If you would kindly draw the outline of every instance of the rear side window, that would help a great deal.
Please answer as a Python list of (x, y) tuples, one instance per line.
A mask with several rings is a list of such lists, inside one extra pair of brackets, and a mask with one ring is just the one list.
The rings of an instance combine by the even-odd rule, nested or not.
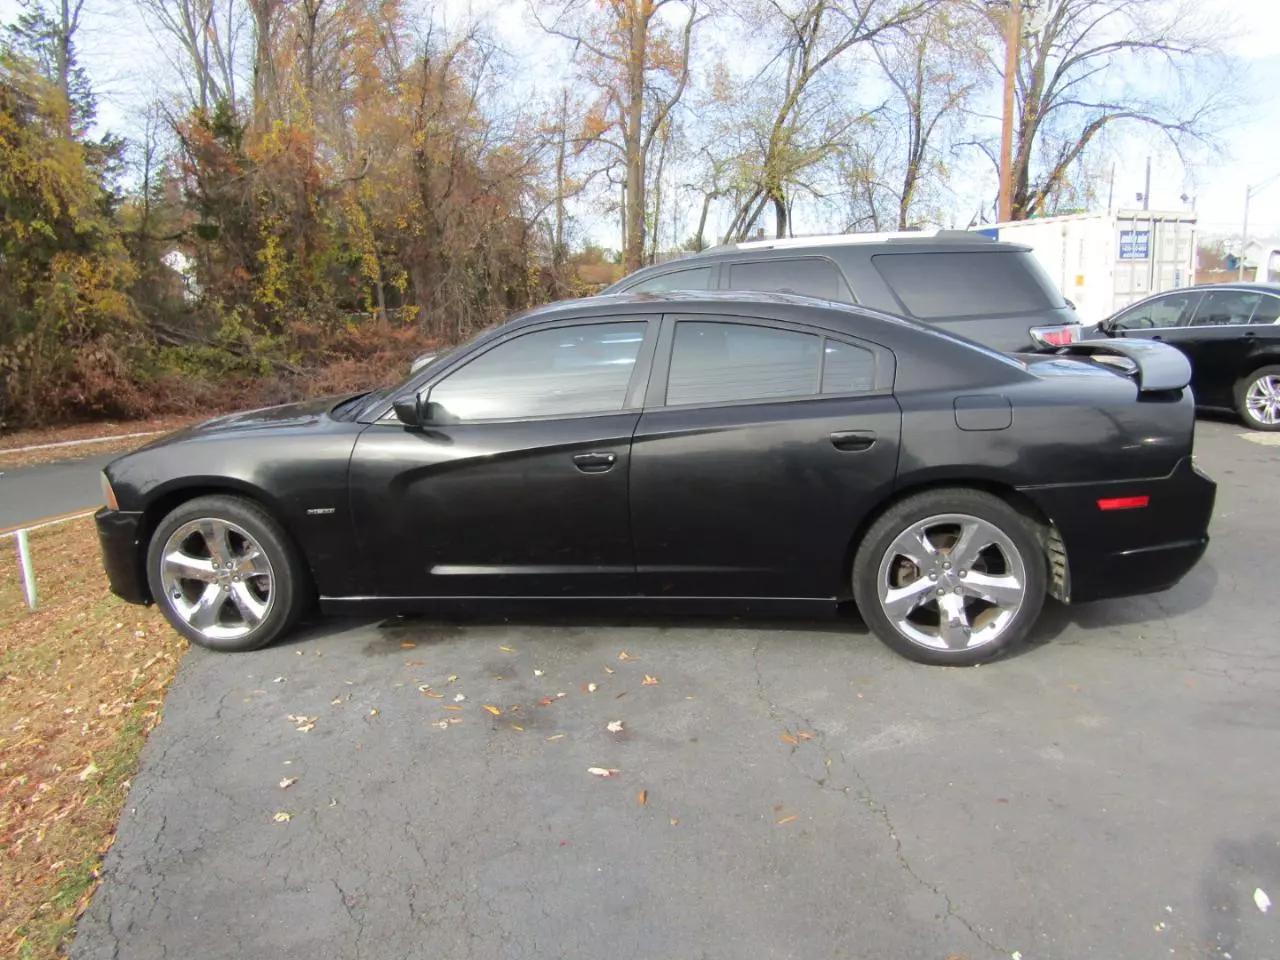
[(1249, 323), (1255, 309), (1263, 298), (1260, 293), (1241, 291), (1220, 290), (1207, 292), (1202, 299), (1191, 322), (1195, 326), (1244, 325)]
[(708, 290), (711, 280), (711, 267), (698, 268), (676, 271), (649, 278), (627, 289), (627, 293), (653, 293), (684, 290)]
[(666, 400), (667, 404), (706, 404), (731, 401), (814, 395), (818, 390), (822, 338), (815, 335), (743, 324), (720, 322), (680, 321), (676, 326)]
[(1280, 316), (1280, 299), (1269, 295), (1262, 295), (1259, 303), (1254, 312), (1250, 322), (1254, 324), (1275, 324)]
[(858, 393), (872, 390), (875, 385), (875, 355), (869, 350), (829, 339), (825, 340), (821, 387), (822, 393)]
[(872, 264), (910, 314), (923, 319), (950, 317), (982, 316), (1039, 311), (1064, 307), (1066, 303), (1029, 252), (1007, 251), (881, 254), (871, 257)]
[(852, 297), (837, 267), (831, 261), (821, 258), (809, 258), (751, 260), (732, 264), (729, 269), (729, 285), (731, 289), (770, 292), (785, 292), (851, 303)]

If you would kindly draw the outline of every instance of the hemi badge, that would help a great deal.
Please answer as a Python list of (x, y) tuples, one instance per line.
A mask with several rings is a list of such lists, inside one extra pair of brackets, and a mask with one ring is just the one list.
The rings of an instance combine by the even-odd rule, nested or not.
[(315, 508), (308, 508), (305, 512), (309, 515), (326, 515), (335, 513), (335, 508), (331, 507), (319, 507)]

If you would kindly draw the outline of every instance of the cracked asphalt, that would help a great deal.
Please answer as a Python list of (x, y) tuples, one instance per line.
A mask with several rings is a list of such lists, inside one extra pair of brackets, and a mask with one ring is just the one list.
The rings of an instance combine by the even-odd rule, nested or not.
[[(1280, 670), (1273, 543), (1280, 541), (1279, 447), (1248, 442), (1234, 422), (1200, 421), (1196, 452), (1221, 485), (1208, 556), (1179, 587), (1161, 595), (1068, 608), (1050, 604), (1032, 643), (1004, 661), (966, 670), (921, 667), (891, 655), (852, 616), (830, 621), (544, 619), (328, 621), (255, 655), (187, 654), (147, 748), (99, 889), (72, 945), (75, 960), (182, 958), (788, 958), (1280, 958), (1280, 916), (1254, 906), (1255, 888), (1280, 903)], [(618, 770), (600, 779), (588, 767)]]

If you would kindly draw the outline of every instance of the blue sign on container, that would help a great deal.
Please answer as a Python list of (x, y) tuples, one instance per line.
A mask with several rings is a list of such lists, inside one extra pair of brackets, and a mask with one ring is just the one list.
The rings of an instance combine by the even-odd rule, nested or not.
[(1150, 230), (1121, 230), (1119, 236), (1119, 260), (1144, 260), (1149, 258)]

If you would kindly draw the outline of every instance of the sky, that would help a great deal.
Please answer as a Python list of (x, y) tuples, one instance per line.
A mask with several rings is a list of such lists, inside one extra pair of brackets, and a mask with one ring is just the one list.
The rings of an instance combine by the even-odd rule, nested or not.
[[(1142, 191), (1148, 155), (1152, 163), (1151, 209), (1186, 210), (1194, 203), (1203, 235), (1240, 234), (1246, 188), (1277, 178), (1254, 194), (1250, 207), (1250, 237), (1280, 236), (1280, 107), (1280, 0), (1201, 0), (1200, 8), (1226, 21), (1236, 20), (1238, 27), (1228, 46), (1232, 76), (1241, 100), (1237, 119), (1220, 134), (1221, 150), (1199, 156), (1186, 167), (1166, 142), (1135, 135), (1118, 135), (1111, 147), (1115, 170), (1115, 206), (1137, 206), (1135, 195)], [(80, 54), (100, 97), (100, 125), (127, 134), (137, 128), (140, 111), (168, 71), (165, 49), (151, 38), (132, 0), (86, 0)], [(559, 73), (568, 56), (567, 45), (541, 34), (529, 16), (526, 0), (443, 0), (446, 17), (488, 14), (501, 45), (552, 78)], [(582, 224), (588, 237), (609, 247), (618, 245), (613, 220), (587, 220)], [(957, 185), (956, 215), (965, 218), (972, 209), (965, 182)], [(0, 22), (10, 22), (21, 9), (20, 0), (0, 0)], [(972, 196), (984, 196), (992, 187), (985, 181), (970, 183)]]

